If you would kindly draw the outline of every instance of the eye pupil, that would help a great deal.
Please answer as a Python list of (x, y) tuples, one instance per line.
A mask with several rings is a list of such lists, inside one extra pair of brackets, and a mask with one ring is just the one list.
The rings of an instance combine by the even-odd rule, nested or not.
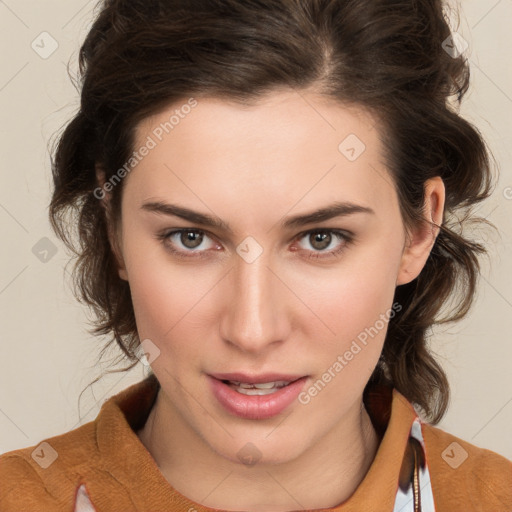
[[(312, 235), (312, 246), (316, 248), (317, 249), (324, 249), (330, 245), (331, 240), (331, 236), (329, 233), (323, 232), (318, 232), (313, 234)], [(320, 246), (314, 245), (318, 242), (320, 242)]]
[[(201, 244), (202, 240), (202, 236), (200, 233), (192, 231), (188, 231), (186, 232), (182, 232), (181, 237), (181, 241), (185, 247), (191, 248), (195, 248), (199, 246)], [(199, 243), (197, 243), (197, 242), (199, 238)], [(189, 243), (192, 242), (192, 244)]]

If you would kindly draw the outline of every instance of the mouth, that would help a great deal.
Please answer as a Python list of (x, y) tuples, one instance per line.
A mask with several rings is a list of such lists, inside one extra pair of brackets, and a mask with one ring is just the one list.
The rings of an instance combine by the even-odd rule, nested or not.
[(291, 376), (277, 375), (250, 376), (238, 374), (235, 379), (233, 374), (229, 374), (227, 379), (226, 374), (208, 375), (211, 391), (218, 402), (227, 412), (235, 416), (247, 419), (267, 419), (279, 414), (292, 405), (304, 387), (309, 376)]
[(300, 379), (296, 379), (292, 381), (285, 381), (283, 380), (260, 383), (249, 383), (237, 381), (225, 380), (221, 381), (239, 393), (251, 396), (260, 396), (272, 394), (294, 382)]

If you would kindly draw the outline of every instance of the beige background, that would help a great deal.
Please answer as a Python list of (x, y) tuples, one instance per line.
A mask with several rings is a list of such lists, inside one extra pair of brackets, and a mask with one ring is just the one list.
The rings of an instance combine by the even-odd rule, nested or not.
[[(63, 246), (52, 233), (46, 216), (50, 192), (50, 170), (48, 148), (50, 138), (76, 110), (77, 94), (68, 77), (66, 67), (69, 61), (74, 74), (79, 45), (90, 26), (95, 3), (82, 0), (50, 1), (0, 0), (1, 65), (0, 69), (1, 155), (0, 223), (2, 235), (0, 286), (1, 336), (0, 383), (0, 452), (36, 444), (44, 438), (63, 433), (95, 418), (105, 399), (143, 377), (143, 365), (139, 365), (128, 374), (110, 374), (86, 390), (78, 407), (78, 394), (104, 369), (94, 365), (103, 341), (87, 334), (86, 309), (75, 301), (65, 278), (66, 255)], [(451, 407), (439, 427), (474, 444), (491, 449), (512, 459), (512, 347), (510, 331), (512, 312), (512, 167), (512, 98), (511, 37), (512, 0), (464, 0), (458, 31), (470, 45), (465, 54), (471, 62), (472, 82), (462, 113), (482, 131), (501, 168), (501, 178), (493, 197), (479, 210), (500, 229), (501, 237), (492, 246), (490, 265), (484, 265), (478, 298), (470, 315), (463, 323), (437, 330), (433, 345), (448, 372), (453, 392)], [(55, 246), (56, 254), (48, 253), (46, 262), (41, 261), (41, 248), (50, 245), (46, 238)], [(50, 56), (53, 44), (59, 46)]]

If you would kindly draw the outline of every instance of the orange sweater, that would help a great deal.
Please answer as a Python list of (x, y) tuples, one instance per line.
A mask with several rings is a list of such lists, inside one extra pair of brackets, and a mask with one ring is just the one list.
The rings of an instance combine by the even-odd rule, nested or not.
[[(163, 512), (167, 511), (210, 512), (215, 510), (196, 503), (177, 492), (166, 480), (153, 459), (135, 433), (143, 426), (158, 392), (158, 382), (151, 376), (124, 390), (104, 403), (96, 419), (67, 433), (49, 438), (34, 446), (8, 452), (0, 456), (0, 512), (62, 511), (67, 512)], [(424, 500), (431, 492), (436, 512), (512, 512), (512, 462), (494, 452), (474, 446), (431, 425), (421, 422), (411, 404), (397, 390), (381, 387), (366, 396), (365, 404), (381, 440), (375, 459), (360, 485), (349, 499), (335, 508), (322, 510), (335, 512), (386, 512), (414, 510), (413, 505), (401, 506), (396, 495), (400, 483), (409, 481), (412, 474), (410, 458), (425, 459), (430, 481), (421, 473), (419, 483)], [(434, 510), (433, 506), (422, 501), (422, 512)], [(411, 444), (411, 433), (415, 430), (420, 440)]]

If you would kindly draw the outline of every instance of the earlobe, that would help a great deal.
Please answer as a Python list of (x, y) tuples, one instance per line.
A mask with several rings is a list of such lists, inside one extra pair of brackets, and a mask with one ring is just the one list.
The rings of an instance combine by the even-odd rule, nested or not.
[(439, 232), (439, 227), (442, 223), (443, 219), (445, 196), (445, 188), (441, 177), (438, 176), (426, 181), (424, 188), (424, 199), (423, 222), (406, 235), (406, 240), (397, 276), (396, 285), (406, 284), (418, 277), (425, 265)]
[(108, 207), (108, 203), (110, 198), (110, 194), (105, 191), (104, 187), (106, 180), (106, 174), (104, 169), (101, 165), (97, 164), (95, 166), (95, 171), (97, 182), (97, 187), (94, 192), (94, 196), (96, 197), (103, 208), (107, 211)]
[(123, 256), (121, 248), (120, 237), (117, 233), (114, 232), (114, 227), (109, 223), (109, 238), (110, 246), (116, 261), (118, 269), (118, 274), (121, 279), (128, 281), (128, 277)]
[(121, 248), (121, 235), (115, 232), (115, 229), (111, 222), (107, 220), (108, 224), (109, 238), (110, 246), (116, 262), (118, 269), (118, 274), (121, 279), (128, 281), (128, 277), (123, 256)]
[[(100, 199), (99, 200), (101, 205), (105, 211), (105, 217), (107, 225), (108, 236), (110, 247), (116, 261), (118, 268), (118, 274), (121, 279), (128, 281), (128, 277), (119, 243), (119, 238), (120, 238), (116, 232), (111, 212), (111, 202), (110, 204), (111, 197), (110, 193), (103, 191)], [(97, 164), (95, 170), (99, 187), (103, 190), (103, 186), (105, 182), (105, 170)]]

